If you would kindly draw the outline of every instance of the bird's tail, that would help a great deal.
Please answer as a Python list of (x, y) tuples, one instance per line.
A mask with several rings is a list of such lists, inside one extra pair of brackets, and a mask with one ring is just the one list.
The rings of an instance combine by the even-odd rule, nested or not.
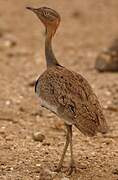
[(102, 133), (102, 134), (106, 134), (108, 131), (108, 126), (106, 121), (104, 117), (102, 119), (101, 117), (99, 124), (100, 122), (99, 128), (98, 126), (98, 131)]

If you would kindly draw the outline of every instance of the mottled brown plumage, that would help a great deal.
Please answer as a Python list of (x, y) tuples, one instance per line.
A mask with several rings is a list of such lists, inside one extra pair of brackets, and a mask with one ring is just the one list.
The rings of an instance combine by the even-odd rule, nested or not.
[(53, 107), (55, 107), (51, 109), (60, 117), (64, 119), (65, 123), (74, 125), (83, 133), (90, 136), (95, 135), (97, 131), (103, 132), (106, 131), (106, 123), (103, 122), (105, 121), (100, 105), (96, 96), (93, 92), (92, 89), (88, 83), (81, 75), (71, 71), (63, 67), (58, 66), (54, 66), (49, 68), (39, 77), (38, 82), (40, 82), (39, 85), (36, 90), (42, 100), (42, 106), (43, 104), (43, 100), (49, 104)]
[[(58, 13), (57, 13), (51, 9), (45, 7), (37, 9), (27, 8), (36, 13), (41, 20), (44, 24), (46, 28), (46, 35), (45, 50), (47, 66), (47, 70), (40, 76), (36, 83), (35, 90), (39, 97), (41, 105), (53, 112), (63, 119), (67, 128), (67, 133), (66, 142), (62, 156), (60, 162), (58, 166), (58, 170), (60, 170), (67, 148), (70, 142), (71, 160), (70, 165), (70, 169), (69, 173), (72, 173), (74, 166), (73, 152), (72, 145), (72, 125), (74, 125), (84, 134), (89, 136), (93, 136), (98, 132), (105, 133), (107, 130), (107, 126), (101, 107), (97, 98), (87, 80), (81, 76), (81, 75), (67, 69), (59, 64), (54, 55), (51, 46), (51, 40), (57, 28), (60, 21), (60, 17)], [(44, 16), (40, 15), (43, 10)]]

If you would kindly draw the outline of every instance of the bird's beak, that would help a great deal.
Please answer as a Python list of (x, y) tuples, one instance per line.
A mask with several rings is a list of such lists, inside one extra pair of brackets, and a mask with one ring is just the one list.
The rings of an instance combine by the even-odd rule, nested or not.
[(26, 7), (26, 9), (30, 10), (35, 13), (37, 13), (39, 11), (35, 8), (30, 7)]
[(27, 7), (25, 8), (35, 13), (44, 25), (45, 25), (42, 15), (42, 11), (41, 8), (36, 9), (38, 8)]
[(40, 20), (42, 20), (42, 13), (39, 7), (37, 10), (37, 8), (27, 7), (25, 8), (33, 12), (37, 15)]

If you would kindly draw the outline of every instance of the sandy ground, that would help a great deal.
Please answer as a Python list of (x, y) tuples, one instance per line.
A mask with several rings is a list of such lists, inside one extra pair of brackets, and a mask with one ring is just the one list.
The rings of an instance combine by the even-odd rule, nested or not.
[[(65, 0), (34, 0), (0, 0), (0, 180), (61, 180), (118, 180), (118, 73), (98, 73), (94, 68), (95, 60), (101, 50), (109, 46), (112, 41), (118, 37), (118, 0), (75, 0), (71, 1)], [(44, 6), (48, 6), (57, 10), (61, 15), (62, 20), (60, 26), (53, 42), (54, 51), (60, 63), (70, 69), (80, 73), (89, 81), (100, 100), (104, 111), (105, 116), (109, 125), (109, 133), (104, 137), (101, 135), (91, 138), (86, 137), (79, 132), (76, 128), (73, 128), (74, 155), (76, 160), (77, 172), (68, 177), (66, 171), (69, 164), (69, 150), (64, 162), (64, 166), (59, 174), (53, 172), (59, 160), (65, 141), (65, 128), (62, 121), (53, 114), (39, 106), (38, 99), (34, 92), (34, 82), (41, 73), (46, 69), (44, 57), (44, 27), (33, 14), (25, 9), (28, 4), (37, 7)], [(45, 139), (41, 142), (33, 140), (33, 133), (37, 132), (41, 133)]]

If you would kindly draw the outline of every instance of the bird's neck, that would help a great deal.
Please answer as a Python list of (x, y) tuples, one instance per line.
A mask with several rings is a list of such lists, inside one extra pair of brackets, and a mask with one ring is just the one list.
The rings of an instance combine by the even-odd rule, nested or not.
[(49, 29), (48, 28), (46, 32), (45, 47), (45, 53), (46, 59), (47, 67), (56, 65), (60, 65), (59, 64), (56, 59), (52, 49), (52, 37), (53, 35), (51, 30)]

